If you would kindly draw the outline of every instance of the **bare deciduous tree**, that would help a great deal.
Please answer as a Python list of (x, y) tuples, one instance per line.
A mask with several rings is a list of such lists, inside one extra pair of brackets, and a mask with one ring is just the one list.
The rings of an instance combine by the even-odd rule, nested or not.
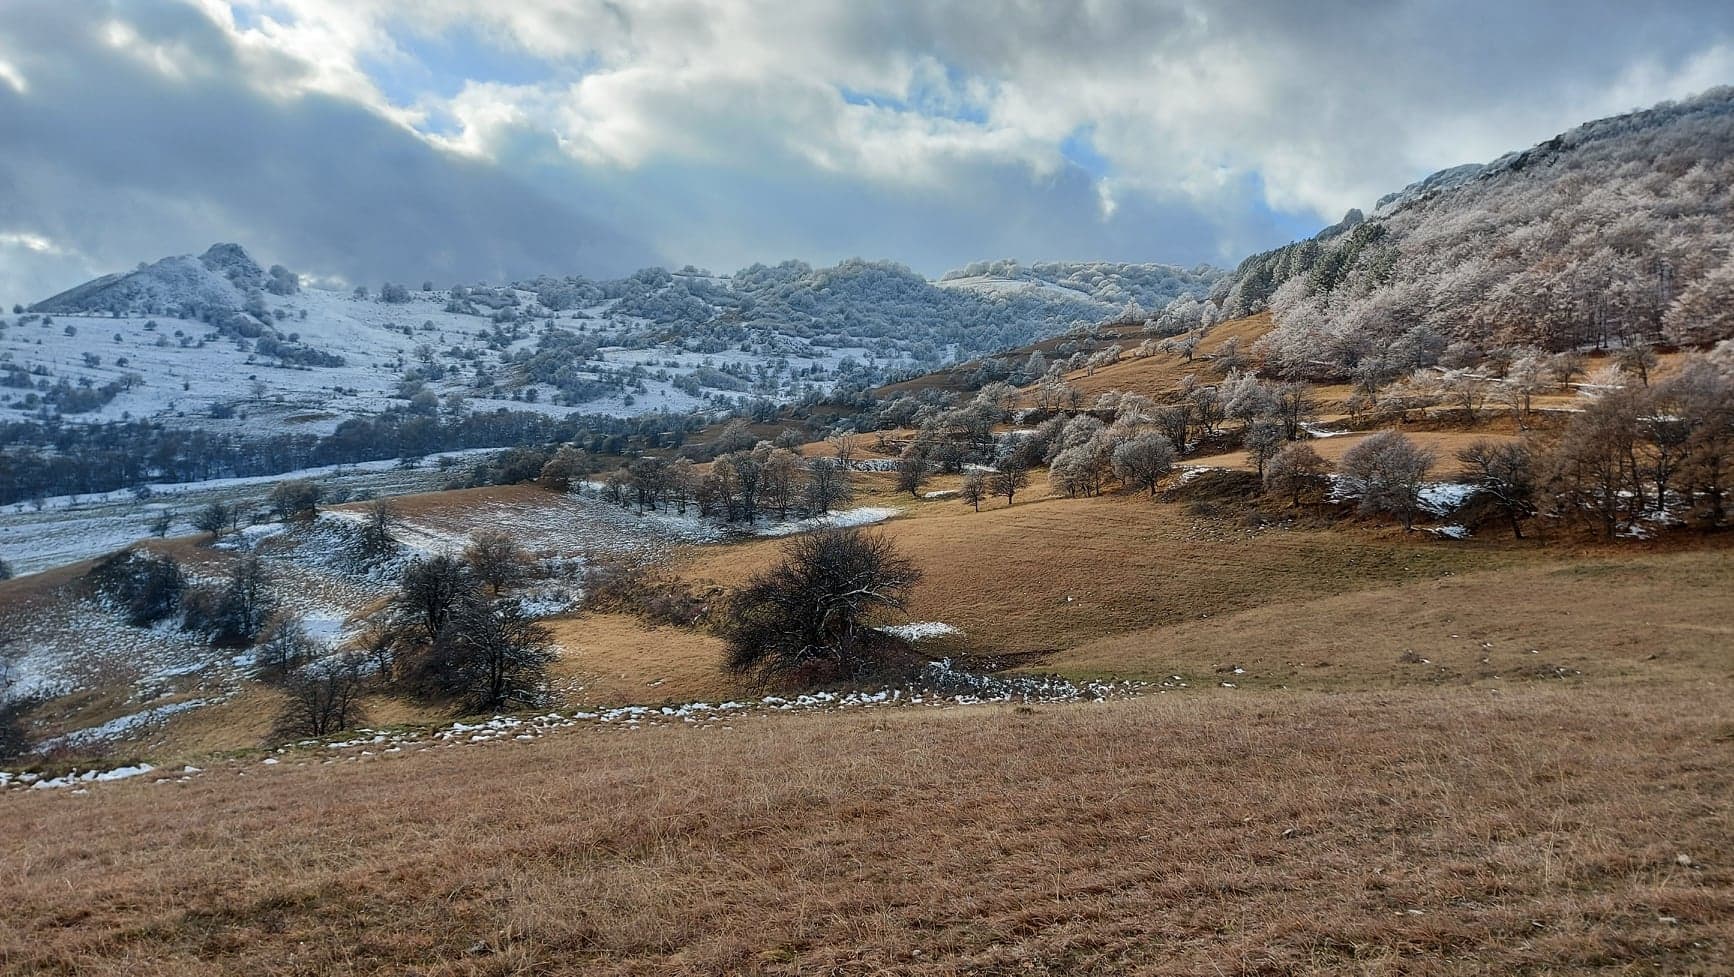
[(324, 736), (357, 726), (366, 721), (362, 700), (367, 672), (365, 658), (359, 655), (346, 655), (339, 658), (317, 661), (300, 668), (288, 676), (284, 683), (285, 701), (275, 720), (272, 734), (279, 740)]
[(496, 596), (506, 589), (523, 581), (529, 574), (531, 560), (529, 556), (507, 532), (496, 530), (483, 530), (475, 533), (464, 553), (464, 559), (475, 579), (486, 585)]
[(384, 499), (375, 499), (369, 506), (360, 531), (359, 544), (364, 555), (375, 558), (390, 555), (398, 549), (395, 533), (399, 520), (395, 509), (389, 501)]
[(253, 660), (260, 677), (268, 681), (283, 681), (288, 679), (303, 665), (319, 657), (323, 649), (307, 635), (301, 620), (291, 613), (277, 612), (263, 629), (261, 639), (255, 650)]
[(860, 439), (857, 434), (850, 432), (840, 432), (827, 438), (827, 443), (831, 448), (838, 463), (846, 470), (859, 454)]
[(897, 458), (895, 470), (897, 491), (907, 491), (913, 497), (918, 495), (920, 489), (927, 481), (932, 466), (925, 446), (913, 443)]
[(851, 498), (852, 490), (844, 463), (829, 458), (815, 458), (808, 461), (804, 492), (804, 506), (809, 513), (820, 514), (831, 511)]
[(1029, 484), (1029, 463), (1021, 454), (1013, 454), (1000, 462), (989, 480), (989, 486), (993, 495), (1006, 497), (1008, 506), (1012, 504), (1015, 494)]
[(436, 652), (444, 667), (442, 678), (448, 692), (457, 696), (471, 713), (491, 711), (510, 704), (535, 705), (543, 699), (547, 665), (553, 660), (550, 632), (527, 614), (518, 600), (488, 602), (470, 602), (461, 607)]
[(970, 471), (964, 475), (959, 487), (959, 497), (966, 504), (971, 505), (974, 510), (978, 512), (982, 501), (990, 495), (986, 476), (981, 471)]
[(230, 506), (219, 501), (210, 503), (200, 509), (195, 515), (193, 521), (194, 527), (200, 531), (208, 534), (214, 539), (218, 538), (231, 527), (235, 519), (235, 510)]
[(267, 497), (267, 503), (272, 512), (281, 520), (310, 518), (316, 510), (322, 494), (320, 487), (308, 479), (291, 479), (275, 484)]
[(1476, 484), (1494, 500), (1505, 514), (1515, 538), (1523, 539), (1522, 522), (1536, 514), (1535, 495), (1537, 484), (1533, 451), (1524, 443), (1480, 440), (1459, 451), (1457, 457), (1471, 472)]
[(1313, 502), (1322, 497), (1326, 480), (1327, 464), (1310, 445), (1304, 442), (1291, 442), (1280, 449), (1268, 462), (1263, 477), (1263, 485), (1266, 495), (1287, 499), (1291, 507)]
[(1381, 431), (1351, 448), (1344, 456), (1340, 468), (1346, 492), (1359, 500), (1360, 511), (1365, 514), (1388, 514), (1397, 518), (1406, 531), (1412, 530), (1415, 520), (1422, 513), (1421, 494), (1426, 475), (1435, 461), (1435, 454), (1414, 444), (1407, 436), (1395, 431)]

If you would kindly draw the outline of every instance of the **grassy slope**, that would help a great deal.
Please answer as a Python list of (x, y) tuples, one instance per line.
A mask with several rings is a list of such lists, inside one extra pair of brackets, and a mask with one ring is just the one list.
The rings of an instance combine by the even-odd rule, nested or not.
[[(1534, 549), (1511, 547), (1495, 539), (1467, 544), (1434, 543), (1393, 531), (1346, 528), (1244, 528), (1230, 522), (1190, 515), (1185, 505), (1129, 494), (1087, 499), (1047, 498), (1040, 484), (1008, 508), (1000, 498), (976, 513), (955, 499), (916, 500), (888, 493), (889, 476), (874, 477), (878, 489), (858, 502), (909, 506), (913, 512), (882, 527), (926, 574), (909, 614), (916, 620), (941, 620), (966, 630), (977, 651), (1024, 652), (1066, 648), (1107, 635), (1237, 611), (1258, 604), (1284, 603), (1515, 564), (1539, 558)], [(694, 581), (732, 586), (776, 559), (779, 543), (765, 540), (740, 546), (696, 550), (683, 572)]]
[(1734, 830), (1726, 800), (1734, 788), (1734, 698), (1705, 689), (1685, 707), (1677, 687), (1623, 684), (1365, 693), (1164, 696), (1113, 705), (761, 718), (726, 729), (583, 730), (530, 743), (442, 749), (333, 765), (229, 763), (183, 785), (115, 784), (82, 797), (42, 793), (0, 799), (10, 830), (1, 834), (0, 968), (15, 974), (663, 974), (1728, 973), (1734, 939)]

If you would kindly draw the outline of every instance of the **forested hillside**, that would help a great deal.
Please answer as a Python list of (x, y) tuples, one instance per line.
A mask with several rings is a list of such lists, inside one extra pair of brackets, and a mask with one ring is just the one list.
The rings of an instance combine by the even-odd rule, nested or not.
[(1261, 344), (1268, 369), (1299, 378), (1391, 377), (1446, 361), (1473, 362), (1489, 352), (1534, 347), (1544, 351), (1650, 343), (1700, 344), (1734, 336), (1734, 109), (1734, 88), (1720, 88), (1692, 99), (1587, 124), (1487, 165), (1447, 169), (1381, 201), (1371, 218), (1358, 214), (1310, 239), (1250, 257), (1215, 287), (1212, 304), (1177, 300), (1162, 317), (1170, 333), (1270, 308), (1278, 326)]

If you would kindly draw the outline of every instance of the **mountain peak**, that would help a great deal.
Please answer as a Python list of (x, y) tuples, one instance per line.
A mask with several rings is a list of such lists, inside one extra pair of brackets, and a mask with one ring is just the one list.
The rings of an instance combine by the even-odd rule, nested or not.
[(241, 289), (257, 288), (264, 284), (265, 272), (239, 243), (216, 243), (209, 248), (197, 259), (207, 269), (226, 278), (230, 283)]

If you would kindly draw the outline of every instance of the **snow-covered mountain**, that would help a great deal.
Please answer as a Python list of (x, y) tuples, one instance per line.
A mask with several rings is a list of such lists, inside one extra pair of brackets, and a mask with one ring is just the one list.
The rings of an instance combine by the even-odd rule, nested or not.
[(694, 269), (646, 269), (624, 279), (544, 278), (498, 286), (410, 287), (394, 283), (344, 292), (305, 287), (281, 265), (264, 268), (236, 244), (219, 244), (199, 256), (175, 256), (86, 283), (0, 319), (0, 421), (59, 418), (80, 423), (152, 418), (168, 425), (238, 433), (329, 433), (346, 419), (418, 403), (426, 411), (510, 409), (619, 416), (733, 406), (749, 398), (784, 400), (844, 383), (864, 384), (1021, 344), (1117, 313), (1130, 301), (1158, 306), (1177, 295), (1203, 295), (1219, 272), (1154, 265), (1009, 265), (995, 262), (986, 277), (1017, 281), (1007, 289), (957, 276), (938, 285), (897, 264), (851, 260), (827, 269), (792, 261), (719, 276)]
[(1308, 239), (1250, 257), (1215, 285), (1210, 302), (1177, 301), (1159, 318), (1179, 330), (1270, 308), (1277, 326), (1260, 344), (1268, 368), (1307, 378), (1390, 378), (1450, 358), (1471, 360), (1495, 351), (1650, 343), (1705, 344), (1734, 337), (1734, 88), (1718, 88), (1685, 100), (1586, 124), (1486, 164), (1447, 168), (1380, 200), (1370, 218), (1352, 217)]

